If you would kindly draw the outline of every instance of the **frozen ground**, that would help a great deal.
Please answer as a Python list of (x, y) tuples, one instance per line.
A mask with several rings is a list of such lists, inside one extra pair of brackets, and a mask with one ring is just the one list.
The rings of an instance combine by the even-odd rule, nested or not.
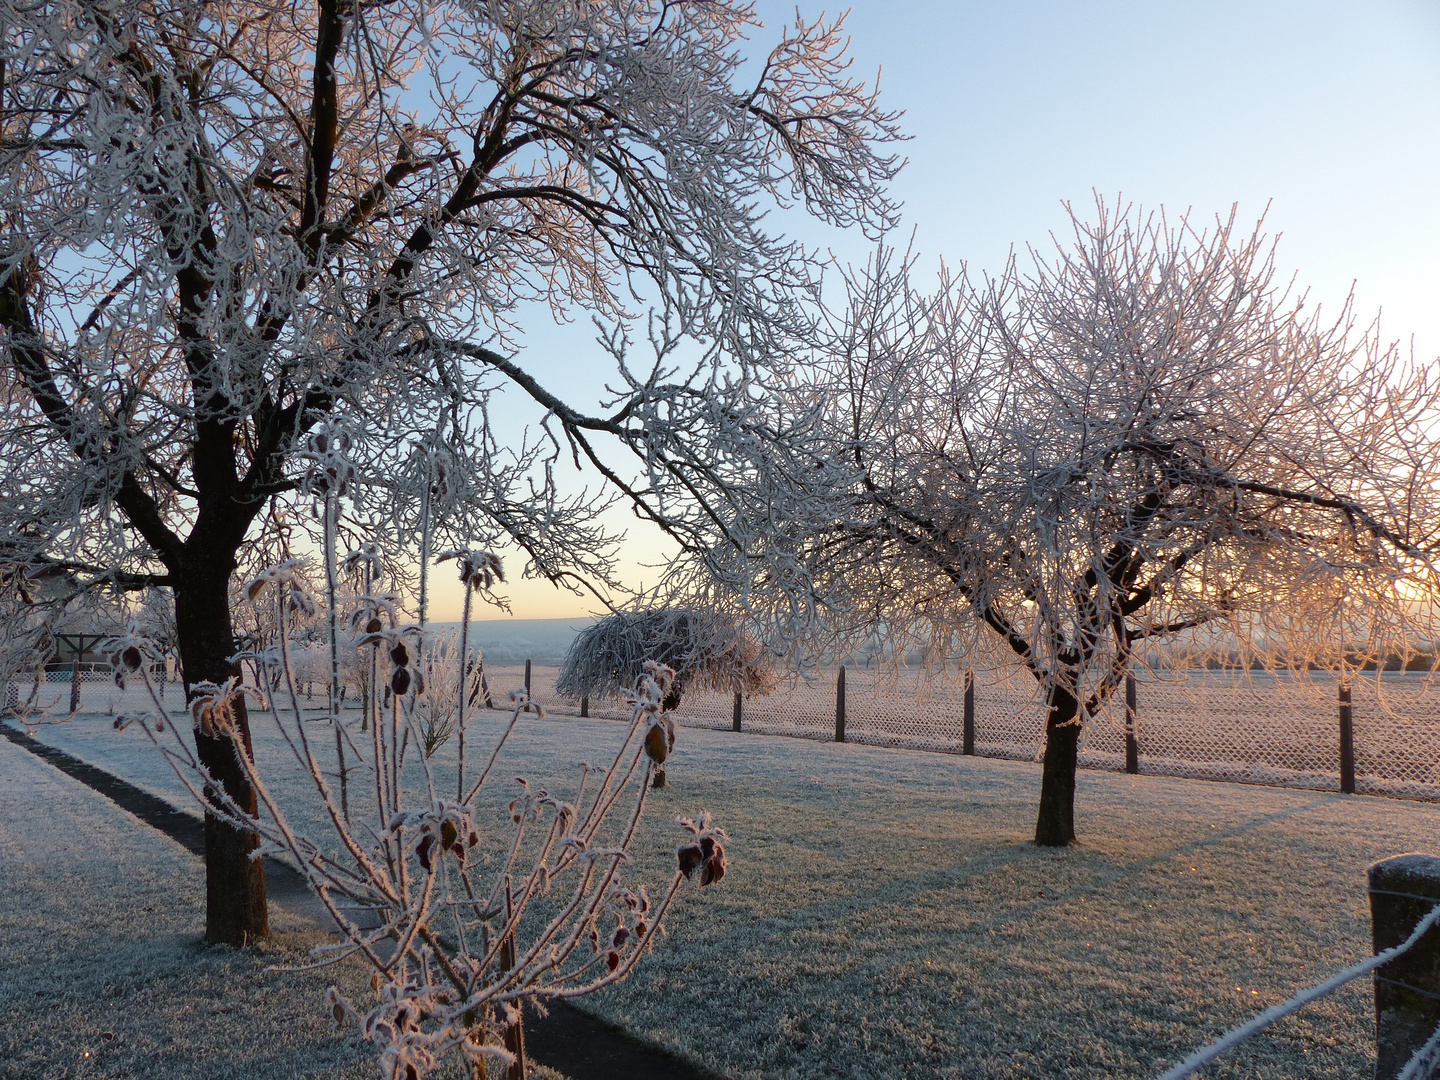
[[(732, 870), (720, 887), (686, 894), (658, 951), (629, 983), (587, 1003), (591, 1011), (737, 1078), (1150, 1077), (1220, 1031), (1369, 952), (1364, 870), (1374, 859), (1409, 850), (1434, 850), (1440, 807), (1369, 798), (1092, 772), (1080, 775), (1078, 847), (1053, 853), (1029, 845), (1039, 768), (1030, 764), (687, 729), (636, 849), (642, 867), (664, 874), (678, 837), (673, 815), (712, 808), (731, 835)], [(93, 795), (75, 805), (82, 825), (65, 824), (74, 800), (53, 802), (42, 831), (20, 823), (5, 806), (4, 920), (22, 910), (32, 956), (80, 934), (72, 952), (83, 957), (112, 935), (106, 960), (73, 960), (92, 985), (114, 985), (116, 1017), (143, 1014), (137, 980), (114, 980), (127, 949), (167, 965), (160, 986), (185, 966), (220, 962), (191, 946), (199, 925), (200, 870)], [(1207, 1074), (1211, 1078), (1364, 1076), (1373, 1061), (1371, 997), (1364, 986), (1349, 989), (1261, 1036)], [(564, 789), (576, 760), (600, 761), (622, 730), (613, 720), (525, 719), (505, 769)], [(160, 793), (174, 790), (140, 736), (97, 717), (43, 730), (40, 737)], [(163, 881), (174, 912), (153, 926), (110, 899), (91, 906), (86, 894), (99, 884), (123, 891), (150, 877)], [(196, 1056), (245, 1036), (211, 1032), (199, 1005), (188, 1029), (173, 1010), (167, 1033)], [(264, 997), (279, 977), (228, 959), (241, 966), (241, 996)], [(6, 793), (48, 774), (10, 769), (16, 750), (6, 750)], [(38, 978), (63, 994), (72, 1017), (83, 1013), (68, 979)], [(273, 763), (274, 738), (257, 718), (257, 753)], [(312, 1022), (317, 1053), (340, 1053), (324, 1036), (317, 1003)], [(106, 871), (76, 880), (76, 851)], [(500, 723), (491, 712), (472, 729), (476, 746)], [(53, 1025), (59, 1039), (94, 1028), (77, 1020)], [(298, 982), (289, 992), (318, 1003), (318, 991)], [(17, 872), (9, 850), (23, 843), (29, 853)], [(148, 867), (165, 857), (184, 864), (181, 871)], [(107, 814), (104, 846), (88, 836)]]
[[(198, 860), (103, 797), (0, 738), (0, 1013), (0, 1076), (8, 1080), (79, 1080), (89, 1077), (245, 1078), (249, 1080), (293, 1080), (300, 1077), (374, 1079), (373, 1055), (351, 1038), (337, 1036), (321, 1005), (327, 977), (267, 971), (271, 964), (302, 960), (316, 933), (272, 906), (273, 941), (261, 949), (236, 953), (204, 947), (204, 872)], [(341, 973), (352, 982), (361, 983), (357, 969)]]
[[(347, 1031), (337, 1032), (323, 1005), (324, 989), (335, 982), (356, 1001), (368, 998), (367, 973), (356, 963), (317, 973), (280, 972), (272, 967), (306, 962), (308, 948), (329, 938), (272, 903), (272, 939), (259, 948), (236, 952), (204, 946), (204, 871), (199, 861), (98, 794), (0, 738), (0, 1011), (0, 1079), (9, 1080), (74, 1080), (133, 1077), (172, 1080), (335, 1080), (377, 1077), (374, 1049)], [(537, 1066), (532, 1080), (566, 1080), (555, 1071)]]

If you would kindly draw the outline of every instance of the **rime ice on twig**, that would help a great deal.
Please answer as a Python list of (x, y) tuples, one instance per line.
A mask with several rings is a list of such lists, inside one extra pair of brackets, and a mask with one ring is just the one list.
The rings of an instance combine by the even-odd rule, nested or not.
[[(347, 743), (359, 760), (348, 773), (332, 774), (308, 733), (290, 653), (302, 564), (289, 559), (255, 577), (246, 596), (273, 614), (276, 644), (252, 659), (278, 691), (269, 697), (238, 680), (194, 686), (190, 710), (197, 731), (229, 738), (263, 809), (252, 817), (211, 782), (182, 735), (158, 720), (164, 713), (152, 688), (156, 722), (143, 729), (160, 745), (195, 798), (294, 860), (342, 933), (342, 942), (317, 950), (317, 964), (359, 954), (373, 967), (377, 1003), (365, 1008), (331, 993), (328, 1003), (338, 1023), (353, 1023), (379, 1047), (386, 1076), (421, 1077), (456, 1054), (475, 1066), (488, 1059), (511, 1060), (503, 1039), (523, 1003), (582, 995), (626, 977), (649, 948), (682, 883), (699, 868), (701, 887), (725, 876), (724, 832), (712, 827), (708, 813), (680, 823), (695, 837), (654, 904), (645, 886), (628, 881), (629, 850), (643, 813), (650, 781), (660, 768), (649, 734), (665, 731), (663, 701), (675, 672), (651, 661), (636, 691), (630, 726), (608, 770), (581, 766), (573, 792), (555, 794), (517, 777), (519, 793), (509, 804), (509, 837), (477, 825), (474, 808), (507, 739), (529, 708), (544, 716), (523, 690), (512, 693), (512, 714), (478, 778), (453, 801), (440, 796), (428, 754), (409, 752), (425, 745), (428, 701), (443, 694), (464, 702), (472, 677), (452, 638), (432, 639), (422, 654), (423, 630), (379, 617), (384, 606), (362, 596), (349, 620), (326, 611), (328, 626), (356, 625), (365, 632), (344, 638), (345, 647), (368, 657), (375, 672), (360, 711), (370, 719), (368, 750)], [(234, 706), (245, 695), (266, 706), (301, 772), (310, 777), (339, 850), (297, 829), (247, 751)], [(149, 681), (141, 658), (148, 646), (133, 630), (111, 643), (120, 666)], [(372, 776), (373, 791), (332, 789), (329, 777)], [(332, 567), (326, 603), (338, 600)], [(337, 710), (330, 715), (338, 733), (345, 730)]]

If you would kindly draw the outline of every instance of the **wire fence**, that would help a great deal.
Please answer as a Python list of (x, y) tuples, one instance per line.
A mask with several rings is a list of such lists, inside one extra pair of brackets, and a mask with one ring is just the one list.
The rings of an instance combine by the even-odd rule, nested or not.
[[(1177, 672), (1136, 680), (1133, 722), (1134, 764), (1141, 773), (1440, 801), (1440, 682), (1426, 673), (1364, 673), (1350, 679), (1349, 725), (1342, 724), (1337, 678), (1328, 672), (1294, 676), (1257, 672)], [(856, 743), (950, 753), (967, 752), (965, 692), (961, 679), (928, 678), (917, 671), (879, 672), (847, 668), (843, 700), (843, 738)], [(793, 678), (768, 695), (743, 698), (712, 692), (685, 693), (676, 718), (683, 725), (720, 729), (739, 727), (747, 732), (830, 740), (837, 736), (837, 670), (809, 679)], [(978, 756), (1031, 761), (1041, 753), (1045, 712), (1034, 680), (975, 673), (967, 747)], [(141, 686), (117, 687), (109, 669), (65, 669), (20, 675), (5, 687), (5, 707), (63, 715), (72, 711), (113, 714), (150, 708)], [(1118, 771), (1126, 768), (1127, 710), (1122, 693), (1084, 728), (1080, 748), (1081, 767)], [(559, 667), (535, 664), (529, 673), (532, 697), (558, 716), (579, 714), (582, 703), (553, 690)], [(485, 666), (485, 683), (496, 706), (505, 708), (509, 691), (525, 685), (524, 665)], [(302, 668), (298, 674), (302, 694), (322, 708), (328, 671)], [(587, 715), (620, 719), (630, 716), (622, 702), (611, 700), (584, 703)], [(167, 709), (184, 709), (183, 688), (173, 678), (159, 680)], [(1345, 768), (1347, 732), (1350, 785)]]
[[(104, 666), (82, 667), (78, 671), (68, 665), (38, 672), (23, 672), (12, 678), (2, 687), (4, 712), (58, 720), (71, 713), (112, 715), (153, 711), (153, 702), (141, 679), (132, 676), (123, 687), (117, 682), (108, 664)], [(152, 672), (152, 681), (168, 712), (183, 712), (187, 706), (184, 685), (171, 673), (162, 676), (158, 668)], [(301, 682), (302, 701), (322, 710), (326, 705), (326, 684), (318, 678)], [(348, 690), (352, 698), (355, 692), (353, 687)]]
[[(1332, 673), (1285, 674), (1193, 671), (1136, 679), (1133, 730), (1138, 772), (1320, 790), (1342, 788), (1340, 684)], [(1440, 802), (1440, 683), (1427, 673), (1372, 672), (1352, 676), (1350, 683), (1350, 757), (1355, 792)], [(848, 668), (844, 679), (844, 739), (863, 744), (953, 753), (966, 751), (965, 695), (962, 680), (927, 677), (918, 671), (878, 672)], [(973, 691), (972, 746), (977, 756), (1033, 761), (1041, 752), (1046, 712), (1034, 680), (976, 672)], [(792, 679), (770, 695), (744, 697), (737, 710), (742, 731), (829, 740), (837, 736), (837, 671), (827, 671), (810, 680)], [(1083, 729), (1080, 750), (1081, 767), (1118, 771), (1126, 767), (1126, 707), (1121, 693)], [(685, 693), (676, 717), (682, 725), (733, 730), (737, 714), (735, 696), (711, 692)], [(578, 714), (580, 703), (553, 691), (558, 667), (532, 665), (531, 695), (555, 715)], [(487, 668), (487, 681), (499, 698), (525, 682), (523, 665)], [(587, 703), (587, 715), (623, 718), (629, 715), (617, 700)]]
[[(1440, 905), (1436, 905), (1414, 928), (1402, 943), (1348, 967), (1330, 978), (1301, 992), (1282, 1004), (1269, 1008), (1248, 1022), (1233, 1029), (1214, 1042), (1194, 1053), (1162, 1075), (1159, 1080), (1184, 1080), (1276, 1022), (1357, 979), (1393, 962), (1416, 947), (1440, 920)], [(1440, 1035), (1438, 1031), (1418, 1048), (1399, 1073), (1396, 1080), (1429, 1080), (1433, 1075), (1437, 1046)]]
[[(67, 665), (37, 672), (23, 672), (4, 683), (3, 690), (4, 711), (26, 715), (63, 716), (73, 712), (112, 715), (150, 710), (153, 706), (141, 680), (133, 679), (129, 687), (121, 688), (108, 665), (77, 667)], [(171, 678), (162, 677), (157, 670), (154, 677), (167, 709), (182, 710), (186, 707), (183, 687)]]

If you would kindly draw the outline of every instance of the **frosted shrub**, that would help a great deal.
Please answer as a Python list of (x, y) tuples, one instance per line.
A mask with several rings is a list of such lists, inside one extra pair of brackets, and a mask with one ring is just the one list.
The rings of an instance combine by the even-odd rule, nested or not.
[[(168, 758), (197, 801), (263, 838), (263, 852), (284, 854), (299, 868), (339, 929), (340, 941), (316, 949), (317, 965), (357, 956), (370, 964), (375, 999), (367, 1004), (349, 1000), (332, 987), (326, 1000), (338, 1023), (353, 1024), (379, 1048), (382, 1074), (395, 1080), (417, 1080), (457, 1056), (478, 1079), (496, 1058), (523, 1076), (523, 1042), (516, 1033), (522, 1006), (584, 995), (626, 978), (651, 945), (679, 889), (696, 873), (701, 886), (721, 880), (726, 870), (725, 835), (705, 813), (679, 822), (687, 834), (668, 879), (646, 884), (627, 871), (654, 771), (665, 761), (652, 736), (666, 733), (663, 701), (675, 671), (650, 663), (631, 694), (632, 719), (608, 766), (577, 765), (572, 780), (555, 790), (519, 779), (507, 813), (486, 813), (501, 751), (532, 703), (523, 691), (513, 695), (509, 724), (468, 770), (464, 743), (470, 590), (485, 588), (500, 562), (487, 552), (454, 551), (468, 600), (458, 639), (429, 636), (421, 626), (399, 625), (391, 598), (362, 596), (352, 620), (357, 632), (335, 640), (376, 670), (357, 719), (333, 709), (325, 720), (303, 719), (292, 625), (317, 604), (301, 580), (299, 559), (282, 562), (250, 583), (249, 600), (271, 608), (279, 640), (250, 659), (281, 687), (274, 695), (236, 679), (194, 687), (190, 716), (200, 734), (227, 736), (258, 795), (260, 814), (248, 815), (209, 779), (186, 738), (167, 722), (143, 660), (150, 647), (136, 629), (108, 644), (120, 673), (149, 685), (155, 713), (116, 721), (141, 727)], [(249, 753), (235, 716), (242, 698), (268, 711), (299, 769), (309, 778), (329, 827), (324, 838), (308, 834)], [(455, 728), (458, 757), (446, 788), (427, 750), (425, 725), (444, 713)], [(348, 785), (344, 797), (331, 783), (338, 776)], [(334, 737), (334, 757), (322, 749)]]
[(476, 700), (479, 680), (479, 655), (477, 650), (467, 656), (467, 673), (465, 679), (460, 676), (459, 635), (454, 630), (431, 635), (421, 662), (425, 692), (416, 696), (414, 705), (421, 733), (422, 747), (426, 758), (432, 757), (455, 734), (460, 698), (465, 697), (467, 702)]
[(766, 693), (775, 683), (774, 658), (732, 618), (718, 611), (680, 608), (645, 608), (614, 613), (593, 623), (578, 634), (564, 660), (556, 685), (558, 692), (576, 697), (628, 696), (647, 661), (653, 660), (675, 669), (666, 708), (675, 709), (686, 689)]

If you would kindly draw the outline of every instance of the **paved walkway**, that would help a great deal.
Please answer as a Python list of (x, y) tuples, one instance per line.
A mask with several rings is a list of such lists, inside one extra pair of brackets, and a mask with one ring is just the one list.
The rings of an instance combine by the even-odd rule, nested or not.
[[(574, 1080), (717, 1080), (716, 1075), (632, 1038), (629, 1034), (595, 1019), (564, 1002), (552, 1003), (548, 1016), (527, 1015), (526, 1039), (529, 1056)], [(97, 767), (30, 737), (0, 720), (0, 734), (101, 795), (200, 858), (204, 851), (204, 820)], [(267, 856), (265, 860), (268, 898), (293, 913), (321, 925), (334, 925), (297, 870), (285, 863)]]

